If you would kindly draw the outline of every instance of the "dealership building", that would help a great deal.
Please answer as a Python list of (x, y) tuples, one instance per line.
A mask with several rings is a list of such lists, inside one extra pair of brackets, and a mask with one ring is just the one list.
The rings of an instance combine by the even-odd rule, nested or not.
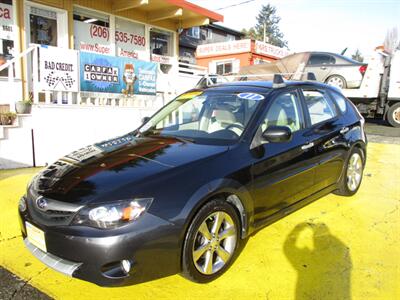
[[(17, 0), (0, 0), (0, 99), (1, 111), (14, 110), (15, 102), (24, 99), (32, 99), (34, 103), (31, 113), (18, 115), (13, 124), (0, 124), (0, 168), (15, 166), (43, 165), (72, 150), (98, 140), (135, 129), (140, 123), (142, 117), (150, 115), (187, 86), (191, 86), (206, 69), (194, 66), (185, 66), (185, 74), (179, 73), (179, 34), (183, 29), (223, 21), (223, 16), (183, 0), (39, 0), (35, 1)], [(58, 145), (57, 150), (49, 150), (49, 139)]]

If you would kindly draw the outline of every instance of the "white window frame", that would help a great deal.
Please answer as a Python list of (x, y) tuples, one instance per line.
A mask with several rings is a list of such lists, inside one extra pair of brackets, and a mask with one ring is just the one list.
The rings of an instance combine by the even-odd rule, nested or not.
[(172, 56), (168, 56), (168, 57), (175, 58), (179, 57), (179, 53), (177, 53), (178, 48), (176, 44), (176, 32), (161, 27), (150, 25), (148, 25), (148, 31), (147, 29), (148, 34), (148, 38), (147, 36), (149, 43), (149, 53), (151, 57), (150, 40), (150, 32), (153, 27), (155, 30), (167, 32), (171, 34), (172, 40)]
[(199, 26), (195, 26), (193, 27), (192, 27), (187, 30), (187, 34), (188, 36), (196, 39), (200, 39), (200, 28)]
[(230, 73), (225, 73), (225, 65), (230, 63), (232, 66), (231, 74), (233, 71), (234, 63), (235, 59), (228, 59), (230, 60), (225, 60), (215, 61), (215, 68), (217, 75), (217, 69), (219, 65), (224, 65), (223, 70), (224, 68), (224, 70), (223, 74), (219, 74), (222, 75), (228, 74)]
[(25, 42), (28, 49), (30, 41), (30, 21), (29, 16), (31, 7), (55, 12), (57, 16), (57, 47), (64, 48), (69, 48), (68, 22), (68, 14), (67, 10), (56, 8), (49, 6), (25, 0), (24, 6), (24, 10), (25, 30), (26, 34), (25, 35)]

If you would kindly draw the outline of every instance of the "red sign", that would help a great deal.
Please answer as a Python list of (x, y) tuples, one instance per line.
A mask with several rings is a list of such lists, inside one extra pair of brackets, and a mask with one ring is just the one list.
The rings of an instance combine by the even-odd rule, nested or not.
[(270, 44), (259, 41), (255, 41), (255, 53), (267, 56), (273, 56), (271, 57), (281, 58), (290, 54), (288, 50), (283, 48), (278, 47)]

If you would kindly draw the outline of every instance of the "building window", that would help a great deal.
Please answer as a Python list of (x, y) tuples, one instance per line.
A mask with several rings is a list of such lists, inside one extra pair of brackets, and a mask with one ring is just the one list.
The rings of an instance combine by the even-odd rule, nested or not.
[(228, 62), (220, 62), (216, 64), (216, 72), (217, 74), (222, 75), (231, 74), (233, 69), (232, 62), (230, 61)]
[(57, 46), (57, 13), (53, 11), (41, 9), (35, 7), (31, 7), (29, 16), (30, 28), (30, 40), (32, 43), (44, 45)]
[(173, 50), (172, 33), (152, 28), (150, 32), (150, 49), (152, 54), (167, 56), (173, 56)]
[(235, 41), (236, 39), (234, 35), (228, 34), (227, 35), (227, 41)]
[(207, 39), (210, 40), (213, 38), (213, 33), (211, 29), (208, 29), (206, 30), (207, 34)]
[(107, 15), (80, 8), (75, 8), (73, 17), (74, 21), (74, 48), (81, 51), (90, 52), (107, 55), (113, 55), (115, 52), (111, 45), (109, 17)]
[[(4, 64), (9, 60), (13, 58), (14, 54), (14, 47), (15, 33), (14, 18), (12, 0), (0, 0), (0, 66)], [(8, 76), (8, 68), (0, 72), (0, 76)]]
[(200, 39), (200, 28), (198, 27), (192, 27), (187, 30), (187, 36), (198, 39)]

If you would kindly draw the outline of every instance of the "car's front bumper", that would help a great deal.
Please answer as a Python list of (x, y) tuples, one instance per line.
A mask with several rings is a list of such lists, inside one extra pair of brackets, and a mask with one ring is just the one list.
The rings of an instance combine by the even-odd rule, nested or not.
[[(178, 273), (180, 269), (180, 231), (175, 225), (151, 214), (147, 213), (134, 223), (117, 230), (103, 230), (79, 226), (45, 226), (36, 222), (27, 211), (19, 213), (21, 230), (24, 241), (29, 251), (46, 265), (58, 271), (67, 275), (89, 281), (102, 286), (115, 286), (126, 285), (143, 282)], [(44, 231), (47, 252), (42, 251), (28, 241), (26, 230), (26, 221)], [(127, 274), (122, 271), (120, 261), (129, 260), (132, 265), (131, 271)]]

